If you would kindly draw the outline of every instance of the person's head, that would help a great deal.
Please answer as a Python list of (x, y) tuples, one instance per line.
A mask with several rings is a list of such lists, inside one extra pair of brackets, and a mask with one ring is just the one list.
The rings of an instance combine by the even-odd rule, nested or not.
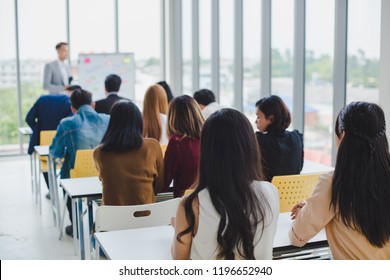
[(214, 93), (210, 90), (206, 89), (202, 89), (194, 93), (194, 96), (193, 96), (196, 101), (201, 109), (203, 110), (204, 108), (205, 107), (211, 103), (216, 102), (216, 99)]
[(204, 122), (204, 118), (201, 112), (194, 99), (187, 95), (182, 95), (173, 99), (169, 106), (168, 115), (167, 120), (168, 118), (167, 132), (168, 136), (175, 134), (184, 135), (190, 138), (196, 139), (200, 138), (202, 127)]
[(82, 88), (78, 85), (70, 85), (72, 86), (68, 86), (65, 91), (66, 91), (66, 94), (70, 97), (75, 90), (82, 90)]
[(156, 84), (158, 84), (163, 87), (166, 93), (167, 97), (167, 100), (169, 104), (173, 98), (173, 95), (169, 85), (168, 85), (166, 81), (161, 81)]
[(59, 60), (63, 61), (67, 59), (68, 57), (68, 44), (64, 42), (61, 42), (57, 44), (55, 48), (57, 52)]
[(339, 144), (332, 186), (331, 206), (337, 211), (339, 216), (346, 226), (355, 229), (364, 235), (373, 246), (382, 247), (390, 240), (390, 156), (387, 138), (384, 112), (378, 105), (365, 102), (353, 102), (342, 109), (337, 117), (335, 125), (335, 140)]
[(160, 114), (167, 114), (168, 110), (168, 104), (167, 97), (165, 91), (162, 86), (156, 84), (149, 87), (146, 92), (144, 97), (143, 110), (142, 114), (143, 116), (143, 132), (142, 134), (144, 137), (153, 138), (160, 141), (162, 134), (162, 125), (161, 118)]
[(105, 80), (105, 87), (106, 93), (114, 92), (118, 92), (120, 88), (122, 80), (121, 79), (118, 75), (112, 74), (110, 75), (108, 75)]
[(256, 180), (262, 180), (263, 176), (259, 149), (252, 126), (247, 118), (237, 110), (226, 108), (213, 113), (206, 121), (202, 130), (199, 172), (199, 180), (196, 184), (197, 188), (188, 198), (185, 204), (186, 215), (189, 227), (177, 236), (179, 240), (182, 235), (192, 231), (194, 224), (192, 213), (192, 202), (201, 190), (207, 188), (212, 202), (221, 219), (219, 224), (217, 240), (219, 245), (219, 251), (218, 258), (223, 259), (234, 259), (237, 252), (242, 259), (254, 259), (255, 232), (259, 225), (264, 229), (265, 209), (269, 204), (264, 199), (258, 200), (251, 183)]
[(138, 149), (143, 145), (142, 132), (143, 126), (141, 113), (137, 106), (130, 101), (122, 100), (115, 103), (112, 108), (110, 119), (107, 130), (101, 141), (102, 151), (109, 152), (124, 152)]
[(260, 99), (256, 104), (256, 116), (257, 114), (256, 125), (260, 132), (275, 131), (282, 131), (286, 129), (290, 125), (291, 121), (291, 116), (289, 111), (287, 107), (283, 101), (280, 97), (275, 95), (271, 95), (271, 96)]
[(88, 105), (92, 106), (92, 94), (89, 92), (85, 90), (81, 90), (77, 89), (75, 90), (74, 90), (70, 97), (72, 111), (75, 113), (80, 107), (84, 105)]

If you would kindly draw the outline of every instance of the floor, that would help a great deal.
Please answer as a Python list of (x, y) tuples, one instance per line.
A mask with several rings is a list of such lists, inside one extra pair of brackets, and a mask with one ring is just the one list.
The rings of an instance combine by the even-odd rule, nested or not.
[[(47, 190), (44, 181), (42, 183), (42, 213), (40, 216), (38, 204), (35, 203), (35, 195), (33, 195), (30, 180), (30, 161), (29, 156), (16, 156), (12, 157), (0, 157), (0, 260), (17, 260), (21, 259), (26, 260), (40, 259), (45, 260), (56, 260), (79, 259), (75, 252), (72, 238), (64, 234), (62, 240), (59, 240), (59, 233), (54, 224), (54, 220), (49, 201), (45, 197)], [(65, 225), (71, 224), (66, 216)]]

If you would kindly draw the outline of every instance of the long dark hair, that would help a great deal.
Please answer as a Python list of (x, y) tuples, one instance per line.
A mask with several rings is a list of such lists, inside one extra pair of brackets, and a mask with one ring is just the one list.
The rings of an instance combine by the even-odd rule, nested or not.
[(384, 112), (378, 105), (365, 102), (353, 102), (341, 110), (337, 118), (335, 128), (335, 133), (339, 139), (344, 131), (344, 135), (338, 150), (332, 189), (331, 207), (336, 211), (343, 222), (347, 227), (356, 230), (366, 237), (369, 242), (374, 246), (381, 248), (389, 241), (390, 233), (390, 159), (388, 142), (385, 134), (386, 130)]
[(241, 113), (233, 109), (226, 108), (213, 113), (206, 121), (201, 134), (201, 146), (199, 176), (196, 190), (187, 198), (185, 205), (186, 218), (190, 227), (178, 234), (177, 239), (180, 243), (180, 237), (189, 233), (193, 233), (195, 218), (192, 208), (192, 202), (201, 190), (207, 188), (212, 202), (216, 210), (221, 217), (218, 229), (217, 239), (219, 246), (218, 259), (235, 259), (236, 251), (242, 259), (255, 259), (254, 252), (255, 235), (258, 224), (262, 224), (261, 235), (264, 231), (265, 208), (269, 206), (264, 199), (258, 199), (251, 185), (254, 180), (261, 180), (263, 176), (259, 150), (253, 130), (248, 119)]
[(129, 101), (121, 100), (114, 104), (111, 110), (111, 115), (107, 130), (101, 141), (102, 151), (109, 152), (127, 152), (127, 151), (139, 149), (143, 145), (142, 133), (143, 125), (141, 112), (135, 104)]

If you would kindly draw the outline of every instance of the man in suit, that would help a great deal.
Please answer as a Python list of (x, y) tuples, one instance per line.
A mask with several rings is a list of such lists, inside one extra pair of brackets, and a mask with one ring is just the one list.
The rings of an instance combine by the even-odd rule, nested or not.
[(122, 82), (120, 77), (114, 74), (110, 74), (112, 75), (107, 76), (105, 80), (105, 93), (107, 97), (103, 99), (96, 101), (95, 106), (95, 108), (96, 112), (101, 113), (110, 114), (111, 109), (114, 104), (118, 101), (122, 99), (129, 100), (127, 99), (119, 96), (118, 93), (119, 90)]
[(69, 64), (66, 63), (66, 59), (68, 58), (68, 43), (61, 42), (56, 45), (56, 50), (58, 55), (58, 59), (46, 64), (44, 69), (44, 73), (43, 88), (51, 93), (60, 93), (64, 92), (69, 85), (72, 80)]

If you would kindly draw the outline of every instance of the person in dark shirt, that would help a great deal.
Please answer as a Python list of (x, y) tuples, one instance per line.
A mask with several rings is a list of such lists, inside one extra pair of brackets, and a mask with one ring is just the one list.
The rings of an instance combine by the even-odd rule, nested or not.
[(290, 131), (286, 130), (291, 122), (291, 116), (287, 107), (281, 98), (273, 94), (272, 96), (263, 98), (256, 103), (256, 116), (257, 114), (256, 124), (259, 131), (255, 133), (259, 145), (263, 163), (264, 174), (267, 181), (271, 181), (273, 176), (299, 174), (303, 166), (303, 135), (296, 130)]
[(124, 99), (129, 101), (129, 100), (125, 98), (118, 95), (122, 81), (120, 77), (117, 75), (113, 74), (106, 76), (105, 84), (105, 88), (106, 92), (105, 93), (107, 97), (104, 99), (99, 100), (95, 102), (95, 110), (97, 113), (101, 113), (110, 114), (111, 109), (114, 104), (120, 100)]

